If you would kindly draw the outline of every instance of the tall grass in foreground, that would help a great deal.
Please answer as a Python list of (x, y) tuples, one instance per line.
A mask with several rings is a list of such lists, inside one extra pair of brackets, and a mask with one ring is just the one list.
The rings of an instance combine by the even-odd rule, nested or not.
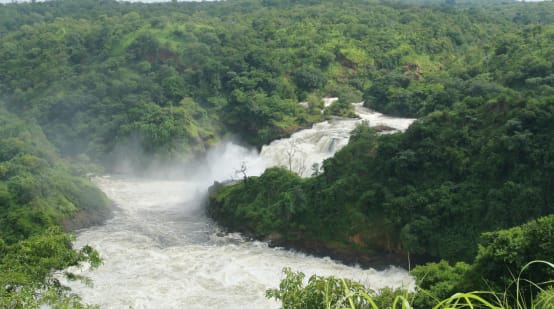
[[(395, 289), (387, 288), (376, 291), (369, 289), (358, 283), (350, 280), (331, 277), (321, 277), (315, 275), (309, 278), (306, 285), (304, 285), (305, 274), (298, 272), (294, 272), (288, 268), (283, 269), (285, 276), (278, 289), (271, 289), (266, 291), (266, 296), (281, 301), (282, 308), (289, 309), (295, 308), (356, 309), (368, 308), (375, 309), (383, 308), (402, 309), (412, 309), (415, 294), (409, 292), (405, 289)], [(504, 292), (486, 291), (475, 291), (463, 293), (457, 293), (443, 300), (438, 300), (433, 309), (481, 308), (496, 309), (554, 309), (554, 279), (546, 282), (532, 282), (523, 277), (524, 272), (533, 264), (541, 264), (554, 270), (554, 264), (546, 261), (532, 261), (524, 266), (508, 288)], [(507, 291), (515, 290), (515, 294)], [(419, 293), (427, 293), (420, 290)]]

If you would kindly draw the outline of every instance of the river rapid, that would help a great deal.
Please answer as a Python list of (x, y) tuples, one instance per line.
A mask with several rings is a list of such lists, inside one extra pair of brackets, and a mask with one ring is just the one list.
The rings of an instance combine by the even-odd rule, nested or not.
[[(333, 120), (332, 127), (346, 127), (344, 136), (327, 139), (333, 146), (314, 147), (309, 143), (291, 141), (296, 138), (306, 139), (305, 133), (300, 132), (288, 140), (277, 141), (262, 150), (262, 155), (231, 143), (224, 144), (209, 153), (202, 168), (197, 169), (195, 173), (175, 179), (152, 178), (148, 179), (119, 176), (96, 177), (92, 180), (115, 204), (114, 216), (103, 225), (77, 231), (75, 246), (78, 248), (87, 244), (98, 250), (104, 261), (99, 268), (91, 271), (87, 266), (69, 268), (71, 272), (89, 277), (93, 283), (91, 287), (77, 281), (63, 281), (87, 303), (98, 304), (102, 308), (278, 308), (278, 303), (265, 297), (266, 288), (277, 288), (283, 276), (282, 269), (288, 267), (305, 273), (308, 277), (314, 274), (325, 276), (332, 275), (356, 280), (373, 289), (385, 287), (412, 287), (413, 281), (403, 269), (391, 267), (383, 271), (346, 266), (327, 258), (319, 258), (280, 248), (271, 248), (264, 242), (243, 239), (239, 234), (222, 234), (216, 224), (206, 217), (202, 204), (207, 187), (215, 180), (223, 180), (240, 176), (235, 172), (246, 165), (248, 175), (260, 175), (267, 166), (284, 165), (272, 159), (278, 155), (267, 156), (275, 152), (283, 153), (282, 143), (293, 143), (297, 148), (296, 153), (314, 162), (320, 161), (322, 157), (330, 156), (347, 142), (350, 123), (341, 126), (340, 121), (350, 122), (359, 120)], [(314, 126), (315, 135), (321, 134), (317, 127), (326, 125), (322, 123)], [(392, 122), (404, 120), (389, 118)]]

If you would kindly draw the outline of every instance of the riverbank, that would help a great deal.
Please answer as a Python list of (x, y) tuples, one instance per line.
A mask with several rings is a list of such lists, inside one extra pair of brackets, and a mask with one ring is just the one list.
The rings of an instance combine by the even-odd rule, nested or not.
[(256, 220), (242, 220), (229, 215), (229, 210), (221, 201), (222, 189), (240, 185), (240, 182), (227, 182), (223, 183), (215, 182), (209, 189), (209, 195), (205, 202), (205, 208), (208, 216), (227, 232), (231, 233), (238, 232), (248, 239), (267, 242), (270, 247), (279, 247), (304, 253), (317, 257), (328, 257), (349, 266), (358, 266), (365, 269), (372, 268), (379, 270), (383, 270), (391, 266), (401, 267), (408, 270), (413, 263), (422, 263), (424, 259), (417, 257), (410, 257), (400, 252), (387, 252), (383, 250), (377, 250), (352, 242), (348, 239), (323, 240), (313, 238), (291, 230), (285, 231), (278, 228), (270, 229), (263, 228), (263, 232), (255, 226)]
[(101, 225), (105, 223), (109, 219), (113, 218), (113, 212), (116, 206), (110, 201), (108, 205), (104, 208), (90, 209), (80, 209), (74, 213), (69, 217), (61, 219), (61, 226), (65, 232), (71, 232), (82, 229), (89, 228), (93, 226)]
[(370, 268), (378, 270), (384, 270), (392, 266), (403, 267), (401, 268), (408, 269), (410, 265), (409, 258), (405, 255), (390, 253), (371, 253), (366, 250), (358, 249), (350, 246), (333, 244), (318, 240), (311, 240), (307, 239), (297, 240), (283, 240), (269, 240), (269, 247), (282, 247), (289, 250), (293, 250), (318, 257), (328, 257), (349, 266), (358, 266), (365, 269)]

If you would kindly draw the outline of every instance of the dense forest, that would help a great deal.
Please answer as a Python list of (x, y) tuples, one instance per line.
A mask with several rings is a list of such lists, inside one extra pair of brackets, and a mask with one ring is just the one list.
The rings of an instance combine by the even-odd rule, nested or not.
[[(54, 146), (48, 141), (43, 132), (33, 119), (21, 119), (8, 111), (0, 104), (0, 287), (0, 308), (23, 308), (36, 307), (46, 303), (58, 303), (70, 306), (78, 305), (78, 299), (70, 295), (51, 275), (52, 269), (61, 269), (87, 261), (96, 267), (100, 261), (95, 250), (87, 246), (79, 251), (72, 250), (71, 237), (63, 232), (62, 228), (66, 229), (98, 223), (109, 216), (106, 197), (86, 179), (82, 177), (82, 171), (60, 158)], [(39, 290), (44, 291), (37, 296)]]
[[(380, 135), (364, 124), (353, 131), (350, 144), (316, 170), (312, 178), (304, 179), (285, 169), (271, 168), (259, 177), (251, 177), (232, 186), (213, 188), (209, 213), (227, 228), (286, 243), (314, 242), (330, 250), (348, 250), (361, 257), (391, 254), (420, 261), (443, 261), (414, 269), (420, 287), (444, 298), (459, 290), (486, 288), (502, 290), (513, 274), (532, 260), (551, 259), (554, 203), (554, 2), (514, 3), (509, 1), (437, 0), (406, 1), (378, 0), (331, 1), (327, 0), (294, 1), (250, 0), (192, 3), (177, 2), (150, 4), (84, 0), (65, 0), (0, 5), (0, 305), (20, 308), (52, 301), (75, 305), (76, 300), (53, 280), (49, 272), (87, 260), (96, 266), (100, 261), (92, 247), (73, 252), (69, 236), (62, 231), (98, 222), (109, 215), (106, 198), (83, 176), (95, 170), (115, 171), (124, 159), (137, 171), (154, 162), (182, 161), (200, 156), (224, 137), (234, 136), (256, 148), (334, 115), (351, 115), (353, 101), (383, 113), (420, 118), (404, 133)], [(338, 96), (336, 104), (322, 113), (321, 97)], [(533, 280), (553, 279), (551, 271), (531, 273)], [(434, 301), (420, 296), (416, 301), (422, 309)], [(41, 299), (34, 292), (51, 288)]]

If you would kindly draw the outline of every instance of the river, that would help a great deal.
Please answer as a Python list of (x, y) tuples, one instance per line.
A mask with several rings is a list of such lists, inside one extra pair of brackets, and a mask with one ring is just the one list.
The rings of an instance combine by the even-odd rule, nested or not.
[[(246, 240), (237, 234), (225, 234), (205, 215), (201, 201), (207, 186), (215, 180), (221, 180), (237, 176), (236, 171), (245, 163), (248, 175), (259, 175), (266, 166), (282, 165), (268, 158), (274, 151), (282, 153), (282, 143), (290, 142), (298, 148), (296, 153), (314, 162), (332, 154), (347, 142), (348, 134), (337, 135), (328, 140), (335, 147), (311, 147), (308, 142), (292, 141), (297, 138), (305, 139), (305, 132), (299, 132), (288, 140), (277, 141), (265, 147), (261, 155), (230, 143), (219, 146), (207, 156), (205, 168), (197, 170), (194, 174), (177, 179), (148, 179), (119, 176), (94, 177), (94, 182), (116, 205), (114, 216), (103, 225), (85, 229), (77, 232), (75, 246), (80, 247), (89, 244), (98, 250), (105, 262), (98, 268), (91, 271), (85, 266), (68, 270), (89, 277), (93, 282), (92, 288), (80, 282), (64, 282), (87, 303), (96, 304), (103, 308), (276, 308), (278, 303), (265, 297), (265, 289), (278, 287), (284, 266), (306, 273), (307, 277), (313, 274), (328, 276), (332, 275), (356, 280), (371, 288), (411, 286), (414, 282), (403, 269), (391, 267), (383, 271), (346, 266), (327, 258), (318, 258), (280, 248), (271, 248), (264, 242)], [(344, 128), (349, 132), (351, 124), (360, 120), (344, 119), (326, 123), (331, 126)], [(324, 122), (309, 130), (318, 135), (317, 127), (328, 127)], [(402, 119), (389, 118), (391, 124)], [(358, 109), (358, 114), (368, 112)]]

